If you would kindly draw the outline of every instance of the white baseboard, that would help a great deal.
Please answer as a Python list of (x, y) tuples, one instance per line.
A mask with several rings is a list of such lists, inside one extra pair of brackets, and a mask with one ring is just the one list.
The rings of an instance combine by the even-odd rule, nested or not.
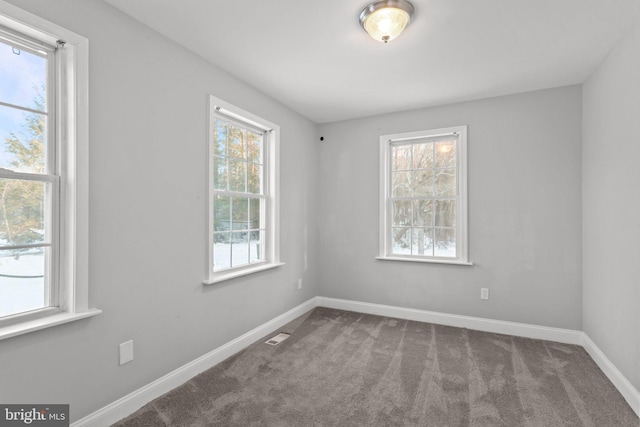
[(616, 367), (598, 347), (585, 332), (583, 335), (583, 346), (587, 352), (599, 367), (618, 390), (629, 404), (636, 414), (640, 417), (640, 393), (620, 371)]
[(277, 317), (200, 357), (175, 370), (87, 416), (73, 423), (71, 427), (98, 427), (109, 426), (133, 413), (149, 402), (157, 398), (186, 382), (200, 373), (214, 366), (247, 347), (263, 337), (309, 311), (317, 306), (314, 297)]
[(582, 345), (582, 331), (548, 327), (474, 317), (392, 306), (355, 301), (322, 297), (316, 297), (318, 306), (397, 318), (464, 328), (481, 331), (552, 341), (570, 344)]
[(483, 331), (558, 342), (583, 346), (596, 363), (627, 401), (635, 412), (640, 416), (640, 393), (634, 387), (584, 332), (573, 330), (540, 326), (422, 310), (362, 302), (324, 297), (314, 297), (283, 314), (210, 352), (72, 424), (72, 427), (97, 427), (108, 426), (126, 417), (154, 399), (168, 392), (247, 347), (259, 339), (318, 306), (356, 312), (404, 319)]

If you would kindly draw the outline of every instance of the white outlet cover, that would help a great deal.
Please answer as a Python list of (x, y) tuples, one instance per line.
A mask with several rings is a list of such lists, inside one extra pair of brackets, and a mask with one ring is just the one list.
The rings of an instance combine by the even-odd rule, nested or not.
[(133, 360), (133, 340), (132, 340), (119, 344), (119, 364), (122, 365), (129, 362)]
[(481, 299), (488, 300), (489, 298), (489, 289), (487, 288), (481, 288)]

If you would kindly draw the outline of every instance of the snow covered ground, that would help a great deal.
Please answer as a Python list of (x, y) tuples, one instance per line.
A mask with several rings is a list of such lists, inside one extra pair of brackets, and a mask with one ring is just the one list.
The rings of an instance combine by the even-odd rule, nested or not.
[[(18, 259), (13, 256), (0, 257), (0, 317), (44, 307), (45, 301), (44, 264), (44, 253), (37, 254), (26, 254), (20, 255)], [(13, 277), (10, 276), (26, 276), (29, 278)]]
[(259, 241), (251, 241), (250, 244), (243, 243), (239, 244), (221, 243), (214, 243), (214, 265), (216, 271), (222, 269), (231, 267), (231, 262), (233, 263), (233, 267), (254, 263), (260, 261), (261, 256), (260, 245)]

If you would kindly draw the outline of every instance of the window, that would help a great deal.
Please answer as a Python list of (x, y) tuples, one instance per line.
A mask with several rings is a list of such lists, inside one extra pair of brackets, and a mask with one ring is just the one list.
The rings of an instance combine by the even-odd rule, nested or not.
[(209, 235), (209, 279), (204, 283), (209, 284), (281, 265), (278, 250), (278, 165), (279, 127), (265, 120), (211, 96), (209, 151), (210, 170)]
[(461, 264), (468, 264), (466, 170), (466, 126), (381, 136), (381, 204), (380, 259)]
[(8, 4), (0, 2), (0, 339), (97, 314), (100, 310), (88, 310), (87, 293), (88, 206), (87, 187), (87, 42), (84, 38)]

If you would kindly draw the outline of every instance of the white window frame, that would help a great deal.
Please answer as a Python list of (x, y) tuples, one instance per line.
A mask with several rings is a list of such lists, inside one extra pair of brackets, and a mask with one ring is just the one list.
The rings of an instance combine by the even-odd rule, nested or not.
[(88, 139), (88, 39), (1, 0), (0, 1), (0, 25), (11, 32), (54, 47), (58, 46), (55, 63), (55, 80), (49, 84), (55, 84), (56, 102), (52, 106), (55, 134), (49, 142), (55, 144), (57, 173), (53, 180), (59, 182), (59, 195), (53, 202), (57, 205), (58, 218), (53, 220), (52, 228), (57, 237), (54, 241), (51, 271), (52, 293), (50, 307), (0, 318), (0, 340), (100, 314), (101, 310), (89, 307), (88, 282)]
[[(380, 136), (380, 219), (379, 242), (379, 254), (376, 259), (383, 260), (464, 265), (473, 265), (469, 258), (468, 235), (468, 220), (467, 163), (467, 126), (452, 127), (403, 133), (384, 135)], [(391, 207), (390, 198), (391, 176), (391, 143), (417, 141), (436, 137), (458, 134), (458, 141), (456, 150), (456, 176), (456, 257), (442, 257), (422, 255), (404, 255), (392, 254), (391, 229)]]
[[(279, 202), (279, 161), (280, 127), (267, 120), (216, 97), (210, 95), (209, 100), (208, 125), (208, 158), (209, 172), (207, 217), (208, 221), (207, 279), (202, 282), (208, 285), (278, 267), (284, 265), (280, 258), (279, 229), (280, 225)], [(215, 194), (214, 184), (214, 129), (216, 117), (230, 120), (265, 131), (264, 146), (264, 171), (265, 229), (265, 236), (264, 261), (254, 264), (229, 268), (221, 271), (214, 271), (213, 261), (214, 257), (214, 213), (213, 206)]]

